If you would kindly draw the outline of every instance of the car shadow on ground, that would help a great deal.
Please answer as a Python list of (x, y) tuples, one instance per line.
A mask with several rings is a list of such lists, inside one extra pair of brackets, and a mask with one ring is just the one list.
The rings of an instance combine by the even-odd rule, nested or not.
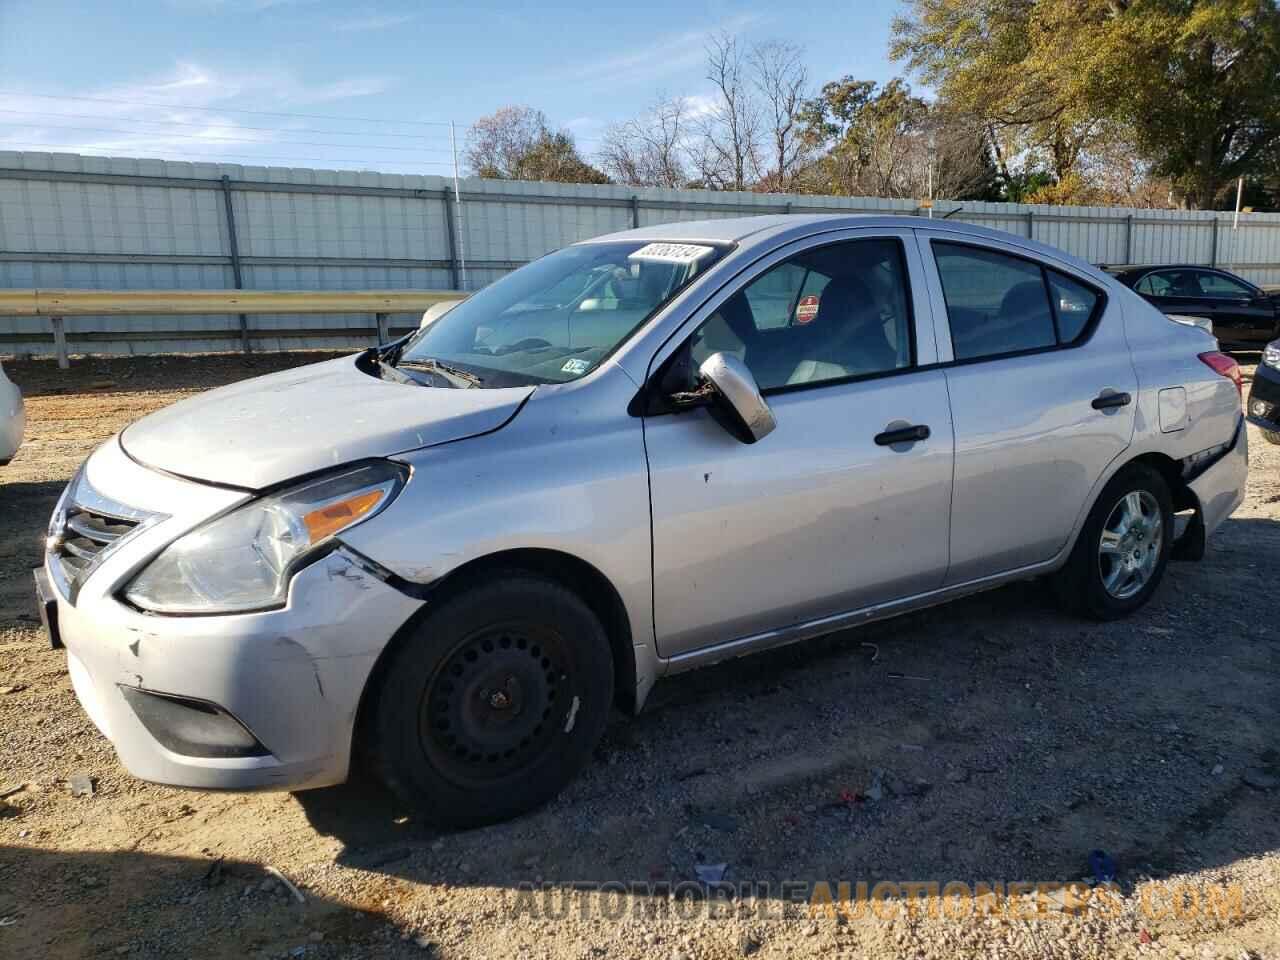
[(1087, 877), (1089, 851), (1103, 848), (1118, 865), (1121, 882), (1217, 866), (1280, 848), (1280, 792), (1265, 785), (1280, 772), (1274, 737), (1280, 718), (1277, 633), (1251, 613), (1267, 594), (1268, 570), (1252, 561), (1280, 551), (1280, 523), (1261, 519), (1228, 520), (1204, 562), (1175, 564), (1149, 607), (1129, 620), (1099, 625), (1057, 612), (1042, 582), (1023, 583), (912, 615), (660, 681), (641, 716), (612, 721), (593, 764), (550, 806), (507, 824), (461, 832), (435, 832), (364, 773), (347, 785), (296, 795), (314, 828), (343, 842), (339, 863), (423, 882), (514, 888), (523, 883), (681, 882), (696, 879), (700, 866), (727, 864), (726, 880), (770, 883), (775, 895), (788, 880), (1055, 881)]
[[(398, 940), (380, 910), (362, 911), (299, 889), (302, 902), (258, 864), (213, 857), (184, 857), (134, 851), (54, 851), (0, 844), (0, 955), (8, 957), (72, 958), (121, 955), (158, 957), (193, 956), (222, 959), (278, 955), (319, 942), (366, 941), (375, 938)], [(206, 917), (213, 912), (224, 918), (235, 936), (218, 936), (192, 922), (195, 915)], [(130, 925), (117, 922), (126, 915), (142, 921)]]

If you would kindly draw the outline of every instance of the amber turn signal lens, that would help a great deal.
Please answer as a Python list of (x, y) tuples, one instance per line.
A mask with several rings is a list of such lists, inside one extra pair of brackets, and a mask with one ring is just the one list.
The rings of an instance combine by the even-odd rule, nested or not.
[(335, 534), (372, 511), (383, 498), (385, 490), (373, 490), (357, 494), (305, 514), (303, 521), (308, 530), (313, 545)]

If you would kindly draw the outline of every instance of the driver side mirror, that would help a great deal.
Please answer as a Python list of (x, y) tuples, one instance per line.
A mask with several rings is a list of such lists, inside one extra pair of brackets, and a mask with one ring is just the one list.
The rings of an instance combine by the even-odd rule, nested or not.
[(710, 410), (717, 421), (743, 443), (756, 443), (774, 430), (776, 421), (753, 376), (745, 364), (732, 354), (717, 352), (708, 357), (700, 366), (699, 372), (704, 381), (710, 385), (715, 394)]

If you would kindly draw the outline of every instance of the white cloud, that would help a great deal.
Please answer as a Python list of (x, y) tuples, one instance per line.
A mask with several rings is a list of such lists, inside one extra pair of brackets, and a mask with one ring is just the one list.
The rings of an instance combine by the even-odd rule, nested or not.
[(681, 97), (688, 118), (696, 119), (708, 116), (716, 112), (719, 108), (720, 102), (717, 96), (713, 94), (695, 94)]
[(369, 32), (383, 30), (409, 23), (419, 18), (419, 14), (413, 13), (396, 14), (370, 12), (358, 16), (332, 21), (330, 25), (331, 29), (338, 32)]
[(668, 35), (654, 42), (581, 64), (570, 71), (570, 75), (579, 80), (599, 80), (619, 84), (647, 82), (703, 64), (706, 59), (706, 46), (713, 36), (722, 32), (733, 34), (758, 25), (767, 19), (763, 14), (748, 13), (735, 16), (711, 27)]
[[(351, 76), (311, 84), (289, 70), (223, 70), (191, 61), (182, 61), (166, 74), (139, 82), (76, 91), (66, 98), (0, 93), (0, 149), (42, 150), (190, 160), (221, 159), (233, 162), (368, 168), (380, 165), (393, 172), (448, 172), (421, 164), (421, 154), (399, 148), (414, 146), (419, 141), (403, 139), (387, 146), (375, 140), (380, 129), (354, 121), (334, 123), (315, 118), (238, 114), (237, 107), (281, 113), (300, 112), (311, 106), (374, 96), (389, 89), (392, 81), (382, 76)], [(340, 131), (369, 130), (368, 134), (345, 136)]]

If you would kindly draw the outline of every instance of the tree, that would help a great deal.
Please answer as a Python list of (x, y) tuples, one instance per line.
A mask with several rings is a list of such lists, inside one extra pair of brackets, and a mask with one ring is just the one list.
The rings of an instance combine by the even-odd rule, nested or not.
[(598, 159), (604, 170), (616, 181), (633, 185), (677, 188), (686, 186), (690, 179), (685, 158), (688, 108), (685, 98), (661, 96), (643, 116), (610, 127), (606, 132)]
[(880, 88), (873, 82), (846, 77), (830, 83), (802, 111), (803, 136), (811, 149), (820, 154), (802, 177), (807, 191), (853, 195), (950, 199), (991, 199), (994, 194), (994, 168), (979, 125), (947, 104), (931, 104), (913, 94), (908, 84), (897, 77)]
[(565, 131), (552, 131), (543, 112), (524, 106), (502, 107), (492, 115), (480, 119), (469, 129), (465, 159), (478, 176), (494, 179), (589, 183), (608, 183), (608, 177), (585, 161), (578, 153), (572, 137)]
[(762, 149), (764, 172), (759, 185), (768, 191), (785, 192), (789, 190), (806, 157), (806, 141), (802, 134), (801, 116), (808, 93), (808, 75), (801, 47), (780, 41), (767, 41), (752, 48), (748, 57), (754, 85), (762, 101), (767, 147)]
[(707, 77), (717, 90), (712, 106), (696, 124), (696, 137), (691, 151), (702, 185), (712, 189), (747, 190), (758, 171), (759, 139), (759, 113), (748, 82), (746, 64), (737, 40), (730, 34), (722, 33), (712, 38), (707, 47)]
[(1185, 204), (1199, 208), (1214, 204), (1237, 176), (1262, 173), (1276, 165), (1280, 144), (1280, 10), (1274, 0), (911, 0), (908, 15), (895, 19), (892, 56), (903, 58), (946, 98), (983, 119), (1006, 183), (1011, 179), (1009, 156), (1020, 156), (1049, 167), (1057, 181), (1078, 173), (1089, 155), (1119, 138), (1133, 145), (1156, 177), (1167, 177)]

